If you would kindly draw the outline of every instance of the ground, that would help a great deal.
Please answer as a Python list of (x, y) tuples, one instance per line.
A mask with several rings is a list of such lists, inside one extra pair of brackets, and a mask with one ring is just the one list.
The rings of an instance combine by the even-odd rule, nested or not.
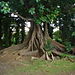
[(0, 57), (0, 75), (36, 75), (34, 74), (39, 75), (75, 75), (75, 62), (71, 62), (65, 58), (52, 61), (48, 61), (41, 59), (34, 59), (33, 61), (32, 56), (26, 55), (27, 56), (22, 56), (22, 57), (16, 54), (18, 51), (19, 50), (7, 50), (3, 52), (3, 55), (1, 51), (0, 54), (1, 52)]

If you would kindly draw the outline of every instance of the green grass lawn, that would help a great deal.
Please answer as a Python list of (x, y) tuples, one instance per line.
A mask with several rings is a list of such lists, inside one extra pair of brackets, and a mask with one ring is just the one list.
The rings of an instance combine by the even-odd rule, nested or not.
[[(61, 60), (56, 60), (51, 62), (50, 61), (40, 60), (39, 58), (38, 60), (26, 61), (25, 62), (23, 61), (21, 62), (23, 64), (23, 66), (16, 66), (15, 70), (14, 71), (10, 71), (10, 73), (12, 72), (12, 74), (9, 75), (18, 75), (22, 73), (29, 73), (29, 74), (27, 74), (27, 75), (43, 75), (43, 74), (39, 74), (40, 72), (44, 73), (44, 75), (58, 75), (59, 73), (61, 73), (61, 72), (70, 72), (70, 71), (75, 71), (75, 63), (72, 63), (73, 62), (67, 61), (67, 60), (61, 59)], [(26, 75), (26, 74), (25, 75)]]

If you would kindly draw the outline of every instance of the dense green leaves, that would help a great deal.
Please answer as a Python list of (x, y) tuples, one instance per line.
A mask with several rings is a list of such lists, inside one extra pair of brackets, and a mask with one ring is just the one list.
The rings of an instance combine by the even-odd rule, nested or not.
[(29, 13), (32, 15), (36, 14), (35, 13), (35, 8), (30, 8)]
[(21, 4), (24, 5), (24, 0), (20, 0)]
[(40, 0), (36, 0), (37, 4)]
[(50, 51), (54, 49), (55, 47), (51, 44), (51, 40), (46, 40), (46, 43), (44, 47), (45, 50)]
[(67, 52), (69, 52), (73, 49), (72, 48), (71, 42), (65, 42), (65, 44)]
[(43, 22), (47, 22), (47, 20), (48, 20), (46, 16), (41, 16), (39, 19)]
[(75, 37), (75, 32), (73, 32), (72, 35), (73, 36)]
[(5, 14), (10, 12), (10, 10), (9, 3), (7, 2), (2, 1), (1, 3), (0, 1), (0, 12)]

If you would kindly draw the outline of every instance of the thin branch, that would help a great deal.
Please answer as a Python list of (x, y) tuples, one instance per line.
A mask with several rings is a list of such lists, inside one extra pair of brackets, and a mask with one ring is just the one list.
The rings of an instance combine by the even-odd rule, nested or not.
[(32, 21), (32, 19), (28, 18), (26, 18), (22, 16), (19, 14), (17, 13), (19, 12), (13, 12), (13, 14), (14, 14), (21, 18), (22, 20), (27, 21)]

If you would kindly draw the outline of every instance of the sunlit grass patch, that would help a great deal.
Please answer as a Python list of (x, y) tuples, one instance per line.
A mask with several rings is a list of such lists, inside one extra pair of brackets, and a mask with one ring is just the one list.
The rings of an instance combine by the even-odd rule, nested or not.
[[(37, 71), (37, 73), (41, 72), (45, 72), (49, 75), (49, 74), (52, 75), (57, 75), (55, 74), (59, 75), (57, 74), (65, 71), (66, 72), (67, 72), (75, 70), (75, 63), (72, 63), (72, 62), (61, 59), (62, 60), (57, 60), (50, 62), (51, 61), (41, 60), (40, 59), (36, 60), (28, 61), (24, 62), (26, 61), (20, 62), (22, 63), (26, 66), (17, 66), (15, 71), (12, 73), (16, 73), (16, 74), (22, 72), (26, 72), (35, 73), (32, 75), (36, 74)], [(13, 75), (14, 75), (14, 74), (13, 74)]]

